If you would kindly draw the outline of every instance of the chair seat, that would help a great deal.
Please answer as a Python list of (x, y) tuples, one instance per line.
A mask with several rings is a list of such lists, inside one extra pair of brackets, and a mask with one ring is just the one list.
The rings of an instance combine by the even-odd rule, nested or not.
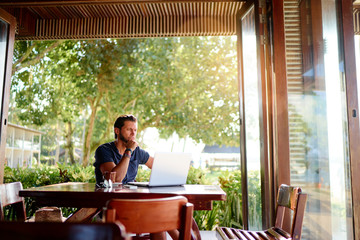
[(35, 212), (34, 222), (63, 222), (66, 218), (63, 217), (61, 209), (57, 207), (43, 207), (39, 209)]
[(228, 240), (232, 239), (247, 240), (261, 240), (265, 239), (278, 240), (290, 240), (292, 239), (290, 235), (286, 232), (280, 229), (274, 228), (275, 227), (262, 231), (248, 231), (234, 228), (222, 227), (217, 227), (216, 230), (216, 234), (218, 239)]

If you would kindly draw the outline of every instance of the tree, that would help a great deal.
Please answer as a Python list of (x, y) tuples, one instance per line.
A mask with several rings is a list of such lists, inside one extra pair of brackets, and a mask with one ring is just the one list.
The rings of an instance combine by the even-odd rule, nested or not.
[[(58, 118), (67, 123), (74, 121), (85, 108), (89, 115), (87, 122), (83, 164), (87, 165), (90, 154), (98, 145), (112, 138), (112, 127), (117, 115), (131, 113), (137, 116), (140, 123), (139, 132), (149, 127), (157, 127), (164, 138), (170, 137), (175, 131), (181, 138), (189, 137), (207, 144), (239, 145), (239, 127), (236, 61), (235, 41), (227, 37), (199, 37), (197, 38), (175, 38), (115, 39), (84, 41), (67, 41), (45, 54), (41, 60), (26, 71), (19, 70), (15, 82), (19, 81), (16, 99), (18, 106), (27, 109), (27, 113), (18, 114), (23, 120), (27, 119), (33, 123), (42, 125), (46, 119)], [(71, 123), (67, 129), (72, 130)], [(39, 46), (36, 50), (45, 48)]]
[[(60, 121), (66, 123), (68, 132), (64, 132), (64, 136), (71, 134), (71, 128), (72, 121), (78, 117), (78, 109), (84, 105), (82, 99), (79, 95), (80, 92), (74, 86), (77, 71), (77, 64), (75, 52), (73, 52), (76, 42), (72, 41), (38, 42), (22, 42), (16, 42), (14, 73), (12, 84), (12, 92), (16, 94), (15, 102), (16, 106), (11, 106), (10, 115), (13, 118), (17, 117), (22, 124), (40, 126), (55, 119)], [(67, 144), (65, 145), (68, 149), (72, 147), (71, 137), (67, 137)], [(73, 151), (69, 150), (70, 163), (74, 163)], [(17, 108), (22, 111), (12, 111)]]

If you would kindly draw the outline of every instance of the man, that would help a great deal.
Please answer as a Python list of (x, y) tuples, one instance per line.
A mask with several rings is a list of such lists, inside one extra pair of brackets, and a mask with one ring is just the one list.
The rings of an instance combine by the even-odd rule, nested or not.
[(144, 164), (150, 168), (152, 168), (154, 158), (149, 155), (149, 153), (139, 147), (136, 141), (137, 127), (137, 119), (132, 115), (123, 115), (118, 117), (114, 124), (115, 141), (103, 144), (96, 149), (95, 156), (95, 161), (94, 166), (95, 168), (96, 182), (99, 183), (103, 181), (103, 174), (106, 172), (116, 172), (116, 182), (128, 183), (135, 180), (137, 173), (139, 164)]
[[(94, 164), (95, 168), (96, 182), (99, 183), (103, 181), (103, 174), (106, 172), (116, 172), (116, 182), (128, 183), (135, 180), (137, 173), (139, 164), (144, 164), (150, 168), (152, 168), (154, 158), (149, 155), (149, 153), (139, 147), (136, 141), (137, 127), (137, 119), (132, 115), (123, 115), (118, 117), (114, 124), (115, 141), (103, 144), (96, 149), (95, 156), (95, 162)], [(152, 239), (166, 239), (165, 231), (161, 233), (156, 233), (152, 234)], [(179, 233), (176, 229), (168, 232), (173, 239), (179, 239)]]

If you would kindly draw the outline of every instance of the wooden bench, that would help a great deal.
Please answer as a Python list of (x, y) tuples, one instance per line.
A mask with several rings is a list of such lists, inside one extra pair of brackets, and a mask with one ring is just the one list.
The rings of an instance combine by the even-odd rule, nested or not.
[[(232, 228), (224, 227), (216, 227), (217, 238), (225, 240), (235, 239), (246, 240), (261, 240), (265, 239), (278, 240), (300, 240), (301, 238), (302, 226), (305, 210), (307, 198), (307, 194), (302, 193), (300, 187), (294, 187), (288, 186), (283, 184), (279, 187), (277, 201), (277, 206), (276, 215), (275, 226), (263, 231), (250, 231)], [(292, 217), (291, 230), (290, 232), (285, 231), (282, 227), (283, 227), (284, 218), (286, 209), (290, 209), (293, 213)]]

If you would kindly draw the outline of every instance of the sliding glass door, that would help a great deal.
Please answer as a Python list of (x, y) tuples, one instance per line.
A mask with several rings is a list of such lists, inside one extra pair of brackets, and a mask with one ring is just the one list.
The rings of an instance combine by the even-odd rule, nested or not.
[(302, 239), (353, 239), (353, 226), (351, 194), (349, 142), (345, 76), (343, 54), (341, 46), (341, 27), (339, 2), (335, 0), (288, 0), (284, 1), (285, 22), (286, 53), (288, 89), (289, 136), (290, 144), (290, 164), (291, 184), (302, 187), (309, 197), (304, 223)]
[(268, 150), (267, 131), (266, 94), (264, 85), (265, 81), (264, 71), (264, 44), (262, 23), (258, 22), (261, 9), (259, 2), (265, 1), (248, 1), (238, 16), (238, 38), (239, 60), (239, 76), (241, 115), (241, 152), (242, 192), (244, 229), (257, 230), (267, 226), (271, 217), (269, 208), (271, 201), (268, 195), (268, 189), (264, 182), (267, 178), (268, 168), (267, 166), (268, 160), (267, 148)]
[(15, 33), (15, 18), (4, 11), (5, 10), (0, 9), (0, 110), (1, 108), (0, 115), (0, 174), (0, 184), (3, 180), (4, 167), (5, 159), (5, 151), (6, 131), (8, 111), (9, 97), (10, 92), (12, 60), (13, 54), (13, 49)]

